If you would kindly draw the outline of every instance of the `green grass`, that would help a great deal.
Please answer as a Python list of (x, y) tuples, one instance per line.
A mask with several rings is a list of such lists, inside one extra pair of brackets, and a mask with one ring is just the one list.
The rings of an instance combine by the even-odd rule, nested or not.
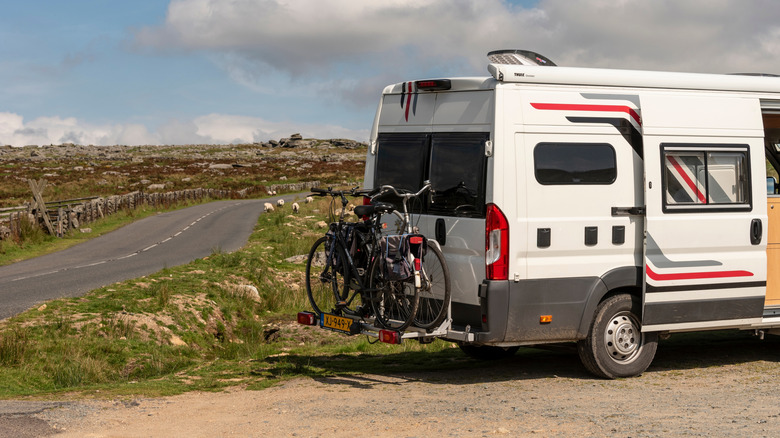
[(304, 286), (304, 264), (285, 261), (288, 257), (308, 253), (309, 247), (324, 231), (315, 225), (327, 215), (327, 203), (301, 204), (301, 213), (292, 216), (290, 207), (261, 215), (246, 247), (231, 254), (215, 250), (211, 255), (183, 266), (166, 268), (155, 274), (101, 288), (77, 298), (55, 300), (0, 323), (0, 398), (66, 393), (98, 394), (109, 397), (124, 394), (165, 395), (194, 390), (215, 390), (238, 385), (258, 390), (289, 378), (345, 375), (396, 370), (431, 370), (466, 360), (450, 343), (440, 341), (425, 345), (410, 341), (398, 347), (372, 342), (361, 336), (349, 337), (293, 323), (296, 312), (308, 308)]

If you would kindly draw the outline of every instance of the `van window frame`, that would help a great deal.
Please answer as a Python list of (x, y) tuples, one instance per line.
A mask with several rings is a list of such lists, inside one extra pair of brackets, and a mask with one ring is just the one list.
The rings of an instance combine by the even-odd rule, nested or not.
[[(750, 212), (753, 208), (752, 184), (750, 148), (748, 144), (743, 143), (725, 144), (701, 143), (678, 143), (661, 143), (659, 161), (661, 168), (661, 192), (662, 212), (671, 214), (682, 213), (714, 213), (737, 212)], [(667, 191), (670, 183), (667, 179), (666, 162), (667, 156), (673, 154), (702, 154), (704, 161), (704, 196), (707, 201), (706, 203), (686, 203), (677, 204), (668, 202)], [(709, 164), (711, 154), (718, 154), (737, 153), (744, 154), (744, 159), (742, 163), (742, 171), (744, 178), (742, 182), (745, 200), (744, 202), (718, 203), (710, 202), (711, 195), (709, 186), (710, 176)]]

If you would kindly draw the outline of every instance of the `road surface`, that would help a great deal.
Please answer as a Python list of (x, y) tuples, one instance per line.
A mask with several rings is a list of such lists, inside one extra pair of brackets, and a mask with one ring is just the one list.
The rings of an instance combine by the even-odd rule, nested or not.
[[(0, 319), (5, 319), (51, 299), (80, 296), (91, 290), (114, 283), (150, 274), (165, 268), (180, 265), (208, 255), (217, 250), (228, 252), (236, 250), (246, 244), (267, 199), (219, 201), (155, 215), (133, 223), (105, 235), (56, 253), (0, 267)], [(275, 197), (290, 202), (296, 195)]]

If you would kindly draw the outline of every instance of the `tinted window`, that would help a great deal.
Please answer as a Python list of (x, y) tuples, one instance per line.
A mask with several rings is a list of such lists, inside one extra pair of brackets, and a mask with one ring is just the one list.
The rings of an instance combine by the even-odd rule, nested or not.
[[(409, 203), (410, 211), (444, 216), (485, 217), (485, 178), (486, 160), (484, 146), (489, 137), (489, 133), (447, 133), (417, 134), (396, 133), (392, 134), (379, 134), (377, 141), (378, 145), (377, 168), (374, 184), (375, 188), (386, 184), (415, 192), (421, 187), (424, 180), (430, 180), (434, 191), (433, 195), (419, 202)], [(383, 201), (395, 203), (400, 209), (400, 201), (387, 196)]]
[(434, 190), (433, 201), (430, 207), (430, 213), (435, 214), (458, 216), (484, 216), (485, 202), (485, 172), (486, 160), (484, 146), (489, 135), (482, 133), (458, 133), (454, 134), (436, 134), (432, 137), (430, 167), (430, 179)]
[(535, 175), (538, 182), (545, 185), (560, 184), (610, 184), (615, 181), (617, 173), (615, 152), (612, 146), (607, 144), (557, 143), (539, 143), (534, 150), (534, 157)]
[(376, 177), (377, 187), (386, 184), (401, 189), (416, 191), (421, 187), (424, 176), (429, 139), (427, 134), (380, 134), (377, 139), (378, 149)]

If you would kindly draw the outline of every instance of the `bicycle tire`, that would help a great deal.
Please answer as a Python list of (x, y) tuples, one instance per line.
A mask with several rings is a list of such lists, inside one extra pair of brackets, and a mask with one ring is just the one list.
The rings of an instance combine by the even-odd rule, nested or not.
[(359, 239), (355, 252), (352, 256), (353, 265), (360, 277), (359, 279), (355, 278), (355, 273), (351, 267), (345, 266), (344, 275), (344, 282), (345, 286), (340, 295), (345, 313), (353, 316), (366, 317), (371, 314), (372, 309), (364, 298), (365, 293), (363, 288), (367, 287), (370, 270), (369, 261), (371, 254), (371, 247), (356, 234), (355, 239)]
[(307, 259), (306, 268), (306, 288), (309, 301), (314, 312), (319, 316), (323, 313), (331, 312), (338, 313), (336, 305), (340, 298), (339, 291), (343, 290), (344, 286), (344, 278), (333, 267), (329, 260), (328, 261), (330, 245), (334, 244), (328, 236), (323, 236), (314, 243), (311, 248)]
[(376, 322), (383, 328), (398, 331), (403, 331), (413, 323), (419, 302), (419, 290), (410, 282), (385, 280), (381, 272), (379, 258), (372, 265), (369, 280), (369, 287), (371, 291), (371, 305)]
[(423, 259), (421, 276), (422, 284), (419, 294), (419, 302), (414, 322), (415, 326), (423, 329), (430, 330), (437, 328), (448, 314), (451, 296), (451, 288), (449, 270), (445, 259), (438, 246), (429, 240), (427, 253)]

